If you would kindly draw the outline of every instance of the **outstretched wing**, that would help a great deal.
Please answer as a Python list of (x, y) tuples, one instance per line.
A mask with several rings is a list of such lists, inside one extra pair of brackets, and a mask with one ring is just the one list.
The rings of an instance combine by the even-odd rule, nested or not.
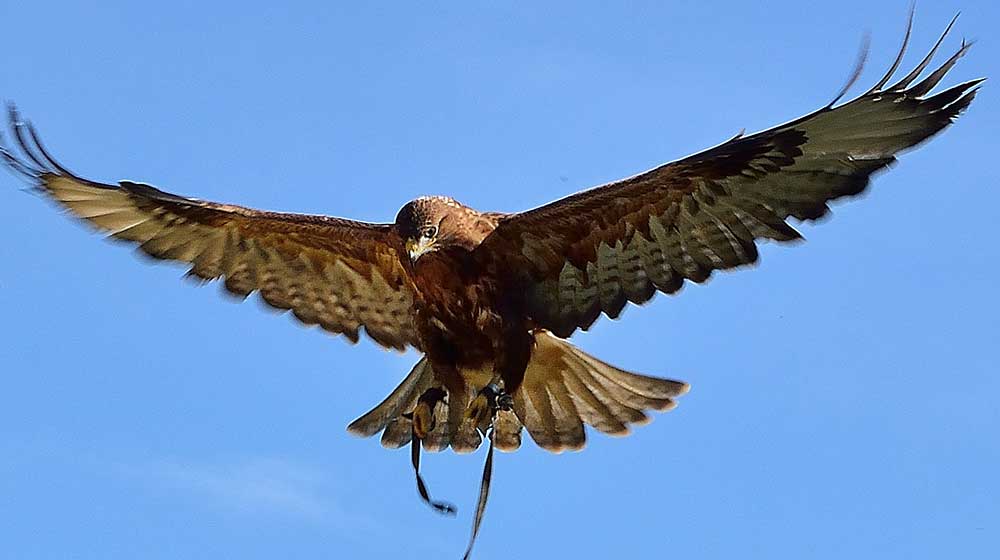
[(329, 332), (343, 334), (356, 343), (361, 327), (381, 345), (402, 350), (408, 345), (419, 347), (410, 308), (413, 300), (412, 282), (398, 259), (403, 244), (389, 225), (366, 223), (331, 217), (268, 212), (177, 196), (143, 184), (123, 181), (117, 186), (99, 183), (78, 177), (54, 161), (39, 141), (33, 127), (20, 121), (13, 107), (10, 112), (11, 124), (22, 158), (0, 143), (0, 152), (6, 165), (76, 215), (112, 237), (136, 243), (142, 251), (156, 258), (191, 263), (190, 275), (206, 280), (223, 278), (226, 289), (242, 298), (258, 290), (263, 300), (276, 308), (289, 310), (305, 324), (317, 324)]
[(687, 281), (704, 282), (714, 270), (729, 269), (757, 261), (756, 239), (787, 241), (801, 237), (785, 220), (814, 220), (829, 212), (828, 201), (863, 192), (872, 174), (894, 163), (896, 153), (915, 146), (949, 125), (972, 101), (981, 80), (969, 81), (936, 94), (928, 95), (971, 45), (965, 44), (939, 68), (917, 83), (948, 30), (915, 70), (893, 85), (885, 87), (901, 61), (902, 50), (888, 73), (866, 94), (836, 107), (836, 102), (795, 121), (749, 136), (739, 136), (709, 150), (620, 181), (589, 190), (503, 220), (476, 250), (480, 260), (519, 275), (530, 314), (538, 325), (566, 338), (578, 328), (586, 329), (603, 313), (616, 318), (627, 302), (644, 303), (657, 292), (674, 293)]

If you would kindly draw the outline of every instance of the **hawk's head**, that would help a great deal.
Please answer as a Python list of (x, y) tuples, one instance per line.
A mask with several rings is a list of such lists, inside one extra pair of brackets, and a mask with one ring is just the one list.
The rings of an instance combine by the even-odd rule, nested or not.
[(479, 219), (479, 213), (461, 204), (450, 197), (438, 196), (416, 198), (402, 207), (395, 220), (395, 227), (404, 241), (406, 250), (412, 262), (416, 262), (423, 254), (444, 248), (458, 246), (472, 249), (481, 239), (476, 239), (474, 224)]

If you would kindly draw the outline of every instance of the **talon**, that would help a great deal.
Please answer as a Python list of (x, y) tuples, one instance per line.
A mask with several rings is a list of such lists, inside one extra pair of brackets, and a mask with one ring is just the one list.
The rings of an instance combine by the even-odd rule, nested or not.
[(464, 414), (465, 420), (472, 420), (477, 427), (483, 425), (488, 422), (491, 416), (490, 403), (486, 394), (481, 391), (470, 403), (466, 409)]
[(496, 411), (501, 410), (510, 411), (513, 407), (513, 402), (512, 398), (495, 384), (491, 383), (484, 387), (470, 403), (467, 408), (464, 415), (466, 420), (473, 420), (476, 426), (484, 429), (488, 426)]
[(423, 439), (435, 428), (435, 419), (433, 413), (432, 405), (422, 401), (417, 404), (412, 414), (413, 432), (418, 439)]
[(436, 420), (434, 414), (434, 409), (439, 402), (444, 402), (446, 397), (445, 391), (439, 388), (431, 388), (424, 392), (418, 399), (417, 405), (411, 413), (403, 415), (411, 419), (414, 435), (419, 439), (424, 439), (436, 426)]

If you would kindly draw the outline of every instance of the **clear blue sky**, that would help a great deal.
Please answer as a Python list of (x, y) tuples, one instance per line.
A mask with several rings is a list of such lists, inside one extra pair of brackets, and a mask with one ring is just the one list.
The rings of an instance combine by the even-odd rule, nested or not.
[[(748, 2), (652, 2), (623, 7), (571, 2), (542, 7), (333, 6), (329, 3), (203, 6), (199, 3), (3, 3), (0, 97), (16, 101), (68, 167), (95, 179), (139, 179), (181, 194), (259, 207), (388, 221), (409, 198), (447, 193), (477, 208), (518, 211), (710, 146), (745, 128), (754, 131), (796, 117), (828, 101), (846, 78), (864, 30), (873, 31), (872, 64), (861, 85), (871, 85), (891, 61), (903, 33), (908, 3), (853, 0), (827, 4), (782, 0), (761, 9)], [(765, 246), (757, 269), (728, 274), (600, 324), (576, 342), (612, 364), (693, 383), (678, 409), (621, 440), (594, 434), (584, 452), (553, 456), (528, 443), (515, 455), (498, 455), (494, 488), (477, 558), (981, 558), (1000, 541), (1000, 409), (997, 208), (1000, 203), (996, 134), (1000, 121), (996, 83), (989, 82), (959, 124), (877, 179), (868, 197), (836, 207), (833, 219), (801, 229), (809, 242), (797, 247)], [(435, 494), (460, 505), (458, 519), (436, 517), (417, 497), (406, 454), (348, 435), (343, 428), (393, 388), (418, 356), (386, 353), (368, 341), (355, 347), (265, 310), (254, 300), (237, 306), (215, 286), (198, 288), (180, 279), (183, 269), (137, 258), (129, 249), (99, 239), (5, 177), (0, 178), (0, 263), (0, 382), (0, 558), (458, 558), (467, 536), (483, 456), (425, 455), (426, 476)], [(986, 0), (921, 1), (907, 65), (914, 65), (958, 9), (963, 15), (943, 50), (950, 54), (963, 36), (981, 39), (947, 82), (1000, 74), (1000, 8)]]

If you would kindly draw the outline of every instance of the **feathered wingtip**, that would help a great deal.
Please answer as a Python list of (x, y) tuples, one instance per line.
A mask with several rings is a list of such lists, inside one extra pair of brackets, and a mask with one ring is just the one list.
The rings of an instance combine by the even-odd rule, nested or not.
[(26, 181), (33, 186), (37, 186), (44, 168), (37, 159), (25, 146), (22, 139), (24, 138), (23, 125), (15, 105), (11, 103), (8, 107), (8, 115), (9, 127), (20, 149), (30, 161), (25, 161), (19, 157), (15, 149), (8, 145), (6, 136), (0, 129), (0, 157), (7, 168), (21, 179)]
[(855, 64), (848, 79), (836, 95), (826, 106), (826, 108), (832, 108), (854, 85), (860, 77), (866, 64), (870, 50), (871, 38), (871, 34), (867, 31), (863, 36)]
[[(921, 97), (927, 95), (934, 87), (938, 85), (959, 59), (965, 55), (975, 42), (963, 39), (959, 49), (940, 66), (929, 74), (921, 81), (914, 83), (924, 72), (930, 64), (957, 21), (960, 14), (954, 16), (928, 53), (913, 70), (893, 84), (886, 87), (901, 65), (911, 38), (916, 4), (911, 4), (906, 28), (901, 46), (892, 64), (876, 84), (862, 94), (858, 99), (889, 93), (902, 93), (912, 97)], [(868, 54), (869, 36), (866, 34), (855, 66), (847, 82), (824, 110), (832, 109), (847, 93), (857, 81), (863, 69)], [(987, 78), (978, 78), (951, 88), (962, 93), (952, 101), (966, 106), (978, 89), (978, 85)]]
[(7, 145), (7, 136), (0, 129), (0, 158), (7, 169), (34, 188), (40, 188), (45, 175), (61, 175), (90, 184), (96, 184), (73, 173), (57, 161), (44, 146), (37, 131), (31, 122), (23, 119), (13, 103), (8, 103), (7, 111), (8, 121), (7, 126), (14, 141), (14, 146)]

